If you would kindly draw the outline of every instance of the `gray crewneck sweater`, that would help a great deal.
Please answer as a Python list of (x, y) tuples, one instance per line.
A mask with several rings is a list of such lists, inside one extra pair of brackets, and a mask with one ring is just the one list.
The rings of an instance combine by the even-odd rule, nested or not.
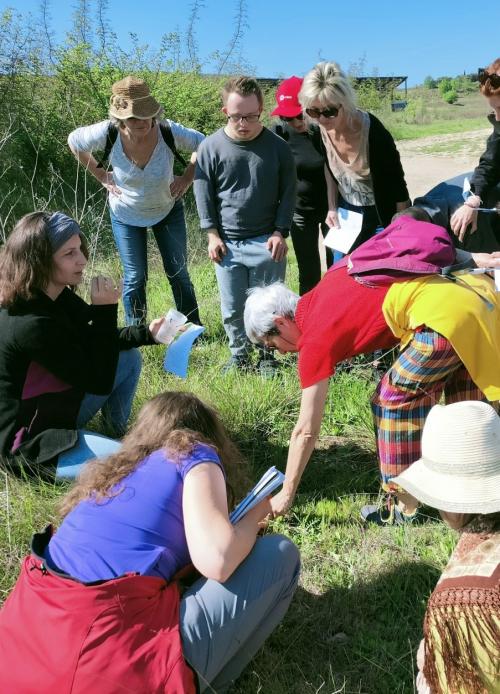
[(194, 191), (202, 230), (216, 228), (223, 239), (238, 240), (272, 233), (277, 229), (288, 235), (295, 206), (296, 181), (295, 164), (288, 144), (266, 128), (253, 140), (243, 141), (231, 139), (222, 128), (203, 141), (198, 149)]

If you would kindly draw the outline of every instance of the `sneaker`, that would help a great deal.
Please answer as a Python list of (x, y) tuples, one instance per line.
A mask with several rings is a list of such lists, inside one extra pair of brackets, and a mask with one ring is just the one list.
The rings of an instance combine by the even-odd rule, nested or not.
[(258, 361), (257, 368), (262, 378), (267, 380), (272, 378), (276, 376), (278, 372), (280, 364), (277, 359), (270, 355), (266, 356), (266, 358), (262, 358)]
[(421, 515), (419, 515), (418, 510), (411, 514), (404, 514), (397, 506), (397, 499), (394, 495), (390, 494), (385, 497), (380, 504), (368, 505), (363, 506), (361, 510), (361, 517), (367, 523), (374, 523), (380, 526), (397, 525), (403, 525), (421, 522)]
[(246, 372), (250, 371), (252, 367), (251, 363), (247, 358), (243, 357), (236, 357), (232, 356), (228, 361), (222, 368), (221, 371), (223, 375), (237, 371)]

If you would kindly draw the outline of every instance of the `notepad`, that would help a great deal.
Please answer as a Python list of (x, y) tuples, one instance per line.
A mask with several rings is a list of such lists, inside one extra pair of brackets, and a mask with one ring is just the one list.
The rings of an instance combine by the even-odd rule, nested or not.
[(271, 494), (284, 483), (285, 475), (274, 466), (267, 470), (258, 482), (242, 501), (238, 504), (229, 516), (230, 521), (234, 524), (241, 520), (248, 511), (256, 506), (261, 501)]

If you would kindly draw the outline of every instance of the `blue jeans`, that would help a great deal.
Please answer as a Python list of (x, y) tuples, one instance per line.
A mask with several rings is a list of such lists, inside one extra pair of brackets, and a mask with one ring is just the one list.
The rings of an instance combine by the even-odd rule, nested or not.
[[(200, 320), (195, 292), (187, 270), (187, 252), (186, 227), (182, 200), (177, 200), (169, 214), (152, 228), (162, 259), (163, 265), (172, 290), (176, 307), (179, 311), (188, 316), (191, 321), (199, 324)], [(146, 285), (148, 276), (147, 259), (147, 227), (141, 227), (123, 223), (110, 212), (112, 229), (124, 272), (123, 301), (127, 326), (131, 325), (145, 323), (147, 314)]]
[(290, 540), (280, 535), (267, 535), (258, 539), (251, 552), (224, 584), (205, 578), (199, 579), (184, 593), (180, 605), (180, 627), (184, 656), (198, 675), (201, 693), (206, 690), (223, 694), (245, 667), (285, 615), (297, 586), (300, 569), (300, 556), (297, 548)]
[(83, 398), (77, 420), (77, 429), (83, 428), (100, 409), (107, 428), (111, 430), (117, 438), (123, 436), (126, 430), (142, 366), (142, 358), (138, 349), (120, 351), (112, 392), (107, 395), (96, 395), (88, 393)]
[(284, 280), (286, 269), (286, 259), (275, 263), (266, 245), (270, 234), (266, 234), (256, 237), (239, 240), (223, 240), (228, 251), (220, 263), (215, 263), (215, 269), (220, 295), (222, 319), (233, 359), (246, 358), (250, 347), (245, 331), (243, 317), (246, 298), (248, 289), (259, 286), (266, 286), (274, 282)]
[(120, 442), (93, 432), (85, 431), (79, 431), (77, 442), (73, 448), (59, 455), (58, 460), (55, 478), (59, 480), (65, 479), (72, 480), (76, 478), (84, 465), (90, 460), (96, 458), (104, 458), (118, 451), (121, 446)]

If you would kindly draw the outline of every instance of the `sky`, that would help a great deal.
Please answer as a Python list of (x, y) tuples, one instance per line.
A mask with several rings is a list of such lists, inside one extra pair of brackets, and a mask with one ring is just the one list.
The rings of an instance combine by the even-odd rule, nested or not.
[[(334, 60), (347, 70), (356, 65), (363, 66), (363, 75), (408, 75), (408, 86), (422, 83), (426, 76), (455, 76), (487, 65), (500, 55), (500, 4), (494, 1), (434, 0), (337, 0), (308, 2), (304, 0), (246, 0), (246, 27), (241, 44), (242, 56), (259, 77), (287, 77), (293, 74), (302, 76), (320, 60)], [(140, 43), (148, 43), (153, 49), (158, 47), (162, 35), (171, 32), (185, 33), (189, 21), (191, 0), (107, 0), (109, 24), (117, 36), (122, 47), (127, 47), (129, 31), (136, 32)], [(213, 51), (225, 49), (231, 40), (238, 3), (233, 0), (202, 0), (195, 35), (202, 64)], [(46, 0), (49, 7), (52, 28), (57, 39), (62, 39), (70, 25), (76, 3), (71, 0)], [(0, 12), (9, 7), (22, 13), (31, 12), (36, 17), (39, 11), (39, 0), (0, 0)], [(212, 71), (206, 62), (204, 71)], [(94, 8), (96, 4), (88, 0), (89, 6)]]

